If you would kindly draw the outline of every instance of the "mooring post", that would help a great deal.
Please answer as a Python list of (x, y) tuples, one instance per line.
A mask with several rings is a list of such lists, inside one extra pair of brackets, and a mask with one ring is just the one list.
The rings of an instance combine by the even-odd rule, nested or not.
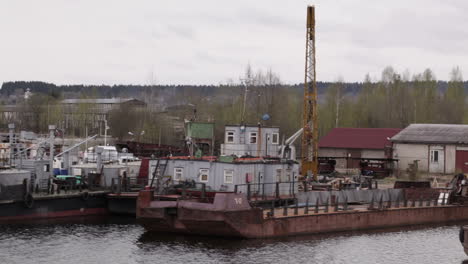
[(262, 186), (262, 200), (265, 200), (266, 196), (265, 198), (265, 183), (263, 183)]
[(271, 210), (271, 215), (273, 218), (274, 214), (274, 207), (275, 209), (274, 203), (275, 203), (273, 199), (272, 201)]
[(429, 207), (430, 205), (430, 197), (426, 202), (426, 206)]
[(315, 205), (314, 213), (318, 213), (319, 211), (319, 198), (317, 197)]
[(434, 206), (438, 206), (438, 198), (435, 198), (434, 201), (433, 205), (434, 203)]
[(443, 195), (442, 204), (440, 205), (446, 205), (445, 194), (444, 192)]
[(287, 204), (285, 201), (283, 208), (283, 216), (287, 216), (288, 206), (287, 208)]
[(305, 206), (304, 213), (305, 214), (307, 215), (308, 214), (309, 206), (309, 197), (307, 197)]
[(182, 199), (185, 200), (186, 192), (186, 186), (187, 185), (183, 184), (182, 191)]
[(419, 198), (419, 207), (422, 207), (423, 205), (423, 199), (421, 195)]
[(203, 182), (202, 187), (202, 191), (201, 196), (204, 201), (206, 194), (206, 186)]
[(275, 192), (276, 198), (277, 199), (279, 199), (279, 182), (276, 182)]
[(335, 200), (335, 202), (334, 211), (337, 212), (339, 208), (339, 196), (337, 196)]
[(294, 215), (298, 215), (298, 201), (296, 198), (295, 201)]
[(400, 197), (401, 196), (397, 195), (395, 203), (395, 208), (399, 208), (400, 202)]
[(120, 175), (117, 179), (117, 194), (120, 195), (121, 193), (121, 186), (122, 188), (121, 182), (121, 178)]
[(411, 207), (415, 207), (416, 205), (416, 200), (413, 198), (412, 200)]
[(329, 209), (329, 198), (327, 198), (325, 205), (325, 207), (324, 212), (328, 213)]
[(344, 197), (343, 211), (344, 209), (345, 211), (348, 210), (348, 199), (346, 193)]
[(237, 194), (238, 189), (238, 185), (235, 185), (234, 188), (234, 193)]
[(392, 198), (390, 192), (388, 192), (388, 197), (387, 208), (391, 208), (392, 204)]
[(406, 197), (406, 196), (402, 199), (404, 199), (403, 202), (403, 207), (408, 207), (408, 201)]
[(381, 210), (383, 209), (383, 193), (380, 198), (379, 203), (378, 209)]
[(374, 196), (372, 193), (371, 201), (370, 201), (368, 209), (371, 210), (375, 209), (374, 208)]

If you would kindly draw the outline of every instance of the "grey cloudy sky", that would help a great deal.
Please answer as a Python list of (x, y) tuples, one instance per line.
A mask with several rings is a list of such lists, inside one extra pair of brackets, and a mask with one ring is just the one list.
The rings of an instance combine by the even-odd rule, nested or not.
[(347, 81), (361, 81), (368, 72), (374, 78), (379, 78), (384, 67), (390, 65), (401, 72), (407, 69), (412, 73), (422, 72), (426, 67), (433, 69), (438, 79), (448, 79), (451, 68), (458, 64), (462, 70), (464, 78), (468, 77), (468, 0), (426, 0), (298, 1), (247, 0), (226, 1), (222, 0), (178, 1), (145, 0), (133, 1), (103, 1), (91, 0), (63, 1), (43, 0), (39, 1), (3, 0), (0, 4), (0, 81), (27, 80), (37, 80), (65, 84), (213, 84), (224, 83), (229, 79), (238, 80), (248, 62), (256, 69), (272, 68), (287, 83), (302, 83), (304, 72), (305, 24), (306, 5), (316, 4), (317, 30), (317, 78), (321, 81), (332, 81), (341, 76)]

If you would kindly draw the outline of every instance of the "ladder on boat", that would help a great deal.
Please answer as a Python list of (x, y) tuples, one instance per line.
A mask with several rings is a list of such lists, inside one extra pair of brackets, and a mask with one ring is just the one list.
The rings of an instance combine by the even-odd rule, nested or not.
[(170, 159), (165, 159), (165, 163), (163, 163), (162, 164), (161, 159), (158, 159), (154, 170), (152, 174), (152, 178), (150, 184), (150, 188), (152, 188), (156, 178), (156, 185), (155, 187), (156, 191), (159, 191), (161, 180), (166, 170), (169, 160)]

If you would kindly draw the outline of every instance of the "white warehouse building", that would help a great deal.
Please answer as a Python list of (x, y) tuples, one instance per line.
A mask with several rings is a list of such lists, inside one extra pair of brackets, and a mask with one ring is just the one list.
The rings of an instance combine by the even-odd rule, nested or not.
[(402, 171), (406, 170), (410, 164), (417, 160), (419, 171), (431, 173), (444, 174), (451, 174), (459, 172), (468, 172), (468, 125), (438, 124), (411, 124), (400, 132), (391, 138), (393, 145), (393, 158), (399, 160), (398, 165), (398, 169)]

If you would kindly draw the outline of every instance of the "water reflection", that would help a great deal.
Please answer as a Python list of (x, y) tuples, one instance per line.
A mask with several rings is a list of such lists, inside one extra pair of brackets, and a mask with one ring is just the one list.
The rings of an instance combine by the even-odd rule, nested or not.
[(353, 232), (254, 240), (148, 233), (131, 218), (99, 218), (65, 219), (17, 225), (0, 225), (0, 263), (113, 263), (244, 263), (357, 263), (361, 264), (372, 263), (464, 263), (468, 264), (468, 260), (458, 239), (459, 225), (443, 226), (424, 226), (360, 232)]

